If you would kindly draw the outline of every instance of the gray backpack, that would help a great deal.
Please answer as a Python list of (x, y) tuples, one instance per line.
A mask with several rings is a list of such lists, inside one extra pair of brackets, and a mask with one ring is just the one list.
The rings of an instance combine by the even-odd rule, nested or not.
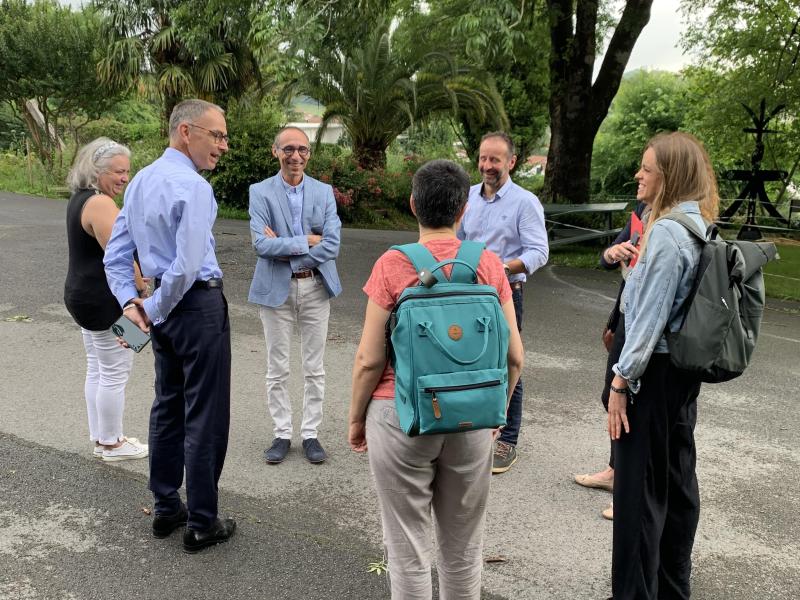
[(692, 219), (680, 213), (671, 213), (663, 217), (681, 223), (703, 246), (693, 286), (681, 310), (680, 328), (675, 332), (665, 331), (672, 364), (680, 369), (690, 372), (701, 382), (718, 383), (739, 377), (748, 365), (757, 341), (764, 307), (765, 297), (762, 266), (777, 256), (775, 244), (767, 242), (727, 241), (718, 236), (717, 227), (712, 224), (704, 234)]

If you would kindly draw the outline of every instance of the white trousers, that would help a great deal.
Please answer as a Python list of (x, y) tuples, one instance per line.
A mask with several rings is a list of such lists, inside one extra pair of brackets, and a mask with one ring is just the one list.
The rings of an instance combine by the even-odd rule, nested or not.
[(279, 307), (260, 306), (259, 314), (264, 330), (267, 358), (266, 387), (268, 407), (274, 423), (274, 437), (291, 439), (293, 433), (291, 404), (288, 387), (291, 338), (295, 325), (299, 330), (304, 382), (303, 415), (301, 430), (301, 439), (316, 438), (318, 428), (322, 421), (325, 380), (325, 374), (323, 362), (330, 311), (330, 297), (318, 275), (301, 279), (291, 279), (288, 300)]
[(375, 483), (381, 511), (384, 544), (387, 552), (392, 600), (430, 600), (432, 596), (431, 563), (433, 548), (432, 512), (435, 519), (439, 596), (440, 600), (479, 600), (481, 595), (482, 552), (485, 517), (491, 477), (492, 451), (492, 435), (490, 430), (413, 437), (409, 437), (400, 429), (394, 400), (372, 400), (368, 408), (366, 430), (370, 466)]
[(112, 445), (123, 438), (123, 417), (125, 401), (125, 387), (130, 375), (133, 363), (133, 352), (120, 346), (117, 342), (115, 336), (110, 330), (102, 331), (92, 331), (81, 328), (87, 359), (87, 369), (85, 383), (85, 397), (87, 406), (90, 440), (105, 445)]

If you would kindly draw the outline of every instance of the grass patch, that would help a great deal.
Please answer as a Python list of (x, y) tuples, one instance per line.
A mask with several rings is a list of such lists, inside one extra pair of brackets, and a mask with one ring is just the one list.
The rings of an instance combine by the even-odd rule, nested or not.
[(785, 242), (776, 244), (780, 259), (767, 264), (764, 269), (764, 276), (767, 295), (775, 298), (800, 301), (800, 243)]
[(51, 197), (58, 196), (56, 186), (41, 163), (34, 158), (29, 162), (25, 157), (12, 153), (0, 153), (0, 190), (15, 193)]
[(571, 244), (571, 245), (558, 246), (550, 250), (548, 264), (562, 266), (600, 269), (599, 262), (599, 257), (603, 247), (594, 245)]
[[(764, 267), (766, 296), (778, 299), (800, 301), (800, 243), (789, 241), (776, 242), (781, 260), (772, 261)], [(599, 256), (603, 247), (598, 245), (585, 245), (576, 244), (560, 246), (551, 249), (548, 264), (581, 268), (600, 269), (599, 262)]]

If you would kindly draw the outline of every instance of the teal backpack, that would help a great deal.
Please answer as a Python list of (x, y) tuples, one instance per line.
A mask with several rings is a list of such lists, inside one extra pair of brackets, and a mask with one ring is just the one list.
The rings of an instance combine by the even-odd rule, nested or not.
[[(437, 262), (428, 250), (419, 243), (391, 247), (408, 257), (419, 275), (420, 283), (403, 291), (387, 323), (387, 339), (391, 361), (395, 374), (395, 400), (401, 428), (410, 436), (456, 432), (504, 426), (506, 422), (506, 407), (508, 386), (507, 357), (509, 330), (494, 287), (477, 283), (477, 266), (484, 248), (482, 243), (463, 241), (456, 258)], [(442, 267), (453, 264), (449, 280), (445, 277)]]

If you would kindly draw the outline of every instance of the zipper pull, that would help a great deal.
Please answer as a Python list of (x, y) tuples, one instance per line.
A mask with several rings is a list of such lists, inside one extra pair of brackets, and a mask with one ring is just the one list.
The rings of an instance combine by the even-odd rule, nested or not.
[(434, 391), (432, 398), (432, 404), (434, 416), (437, 419), (441, 419), (442, 415), (438, 399)]

